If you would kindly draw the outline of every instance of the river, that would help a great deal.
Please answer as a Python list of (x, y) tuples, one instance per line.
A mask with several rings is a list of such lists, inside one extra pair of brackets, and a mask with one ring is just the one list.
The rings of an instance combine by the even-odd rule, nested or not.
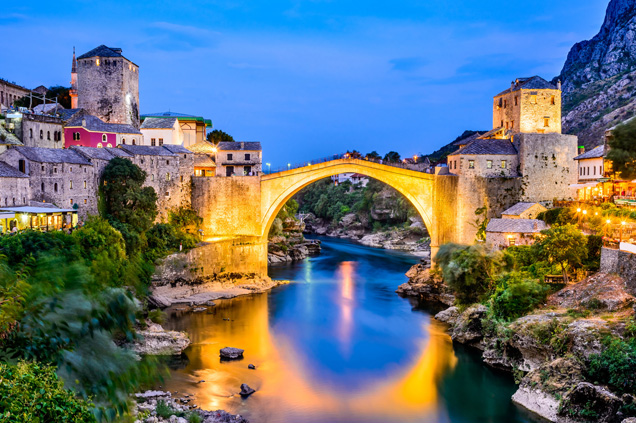
[[(188, 331), (193, 343), (185, 352), (188, 359), (173, 363), (172, 375), (163, 388), (195, 395), (195, 403), (207, 410), (222, 409), (245, 416), (253, 423), (357, 423), (390, 422), (515, 423), (537, 421), (509, 400), (516, 387), (511, 376), (494, 371), (482, 364), (477, 353), (453, 344), (445, 331), (446, 327), (432, 318), (436, 307), (401, 298), (393, 291), (406, 280), (404, 272), (419, 260), (410, 254), (367, 247), (343, 240), (322, 237), (323, 253), (296, 264), (270, 268), (270, 276), (275, 279), (286, 279), (293, 282), (266, 293), (220, 301), (206, 313), (171, 312), (165, 328)], [(221, 363), (218, 350), (226, 345), (245, 349), (244, 360)], [(243, 400), (238, 394), (242, 382), (258, 391)], [(248, 364), (254, 364), (258, 369), (249, 371)]]

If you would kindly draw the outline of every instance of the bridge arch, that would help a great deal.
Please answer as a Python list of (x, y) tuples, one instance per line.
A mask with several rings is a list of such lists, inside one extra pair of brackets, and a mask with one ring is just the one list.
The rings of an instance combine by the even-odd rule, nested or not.
[(410, 201), (420, 215), (431, 237), (432, 248), (438, 247), (437, 218), (434, 211), (435, 188), (435, 175), (380, 164), (361, 159), (341, 159), (262, 176), (261, 181), (261, 238), (266, 241), (271, 226), (278, 213), (288, 200), (305, 187), (324, 178), (343, 173), (358, 173), (380, 181), (394, 188)]

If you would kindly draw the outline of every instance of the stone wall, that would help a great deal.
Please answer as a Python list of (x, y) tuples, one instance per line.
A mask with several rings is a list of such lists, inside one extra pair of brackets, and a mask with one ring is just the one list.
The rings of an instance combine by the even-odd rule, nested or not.
[[(464, 154), (460, 155), (449, 156), (448, 160), (453, 162), (453, 168), (452, 173), (470, 177), (480, 176), (489, 177), (497, 177), (501, 176), (508, 177), (514, 177), (519, 175), (517, 173), (519, 164), (517, 155), (469, 155)], [(473, 168), (470, 168), (470, 161), (473, 161)], [(458, 162), (457, 170), (455, 170), (455, 163)], [(489, 160), (491, 165), (490, 169), (488, 165)]]
[(207, 177), (192, 177), (192, 205), (203, 219), (204, 237), (261, 236), (261, 176), (236, 176), (227, 178)]
[(106, 122), (128, 124), (139, 127), (139, 100), (138, 77), (138, 67), (131, 62), (124, 58), (89, 58), (77, 60), (78, 88), (78, 107), (85, 109), (88, 113), (96, 116)]
[[(531, 90), (522, 89), (495, 96), (493, 106), (493, 128), (503, 127), (511, 130), (515, 133), (561, 133), (561, 91), (552, 89)], [(549, 125), (545, 126), (545, 118), (549, 118)]]
[(16, 178), (12, 177), (0, 177), (0, 206), (5, 206), (9, 207), (18, 206), (25, 206), (29, 205), (30, 196), (29, 179), (25, 177), (20, 177)]
[(519, 170), (522, 177), (522, 190), (521, 201), (536, 202), (549, 205), (555, 199), (572, 199), (575, 195), (575, 189), (569, 187), (577, 181), (577, 165), (573, 159), (577, 154), (577, 137), (572, 135), (552, 134), (517, 134), (514, 138), (514, 144), (519, 153)]
[(15, 101), (29, 94), (29, 90), (25, 88), (7, 81), (0, 79), (0, 105), (7, 106), (7, 107), (12, 106)]
[(600, 271), (606, 273), (616, 273), (624, 279), (627, 291), (632, 295), (636, 295), (636, 255), (630, 252), (611, 249), (606, 248), (602, 248), (601, 253), (601, 262)]
[(21, 140), (25, 146), (30, 147), (59, 148), (64, 148), (64, 132), (61, 119), (53, 116), (26, 114), (22, 114), (21, 125), (16, 125), (16, 134)]

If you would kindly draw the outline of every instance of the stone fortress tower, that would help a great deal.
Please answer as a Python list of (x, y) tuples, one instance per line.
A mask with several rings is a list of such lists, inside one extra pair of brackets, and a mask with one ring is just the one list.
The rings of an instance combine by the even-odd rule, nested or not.
[(113, 48), (102, 45), (76, 58), (77, 62), (75, 67), (77, 75), (77, 107), (84, 109), (90, 114), (98, 117), (107, 123), (128, 124), (138, 129), (140, 125), (139, 108), (139, 67), (123, 56), (120, 48)]

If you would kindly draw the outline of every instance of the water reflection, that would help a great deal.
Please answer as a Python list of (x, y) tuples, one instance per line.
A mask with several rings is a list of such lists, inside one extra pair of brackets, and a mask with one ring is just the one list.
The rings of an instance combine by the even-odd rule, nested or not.
[[(403, 272), (415, 259), (406, 255), (382, 252), (357, 245), (326, 241), (323, 255), (295, 266), (274, 270), (275, 274), (292, 279), (296, 283), (276, 289), (269, 294), (260, 294), (221, 302), (207, 313), (174, 315), (167, 325), (172, 329), (189, 331), (193, 344), (186, 352), (190, 362), (184, 368), (175, 370), (167, 388), (195, 395), (197, 404), (206, 409), (220, 408), (244, 415), (254, 423), (301, 422), (519, 422), (523, 421), (509, 400), (514, 388), (509, 380), (492, 374), (492, 381), (481, 364), (463, 350), (456, 354), (443, 326), (430, 318), (429, 314), (413, 310), (409, 302), (396, 296), (393, 291), (404, 279)], [(227, 345), (245, 349), (245, 360), (220, 363), (219, 349)], [(238, 395), (240, 383), (248, 383), (258, 392), (245, 400)], [(255, 371), (246, 368), (249, 363), (258, 366)]]

